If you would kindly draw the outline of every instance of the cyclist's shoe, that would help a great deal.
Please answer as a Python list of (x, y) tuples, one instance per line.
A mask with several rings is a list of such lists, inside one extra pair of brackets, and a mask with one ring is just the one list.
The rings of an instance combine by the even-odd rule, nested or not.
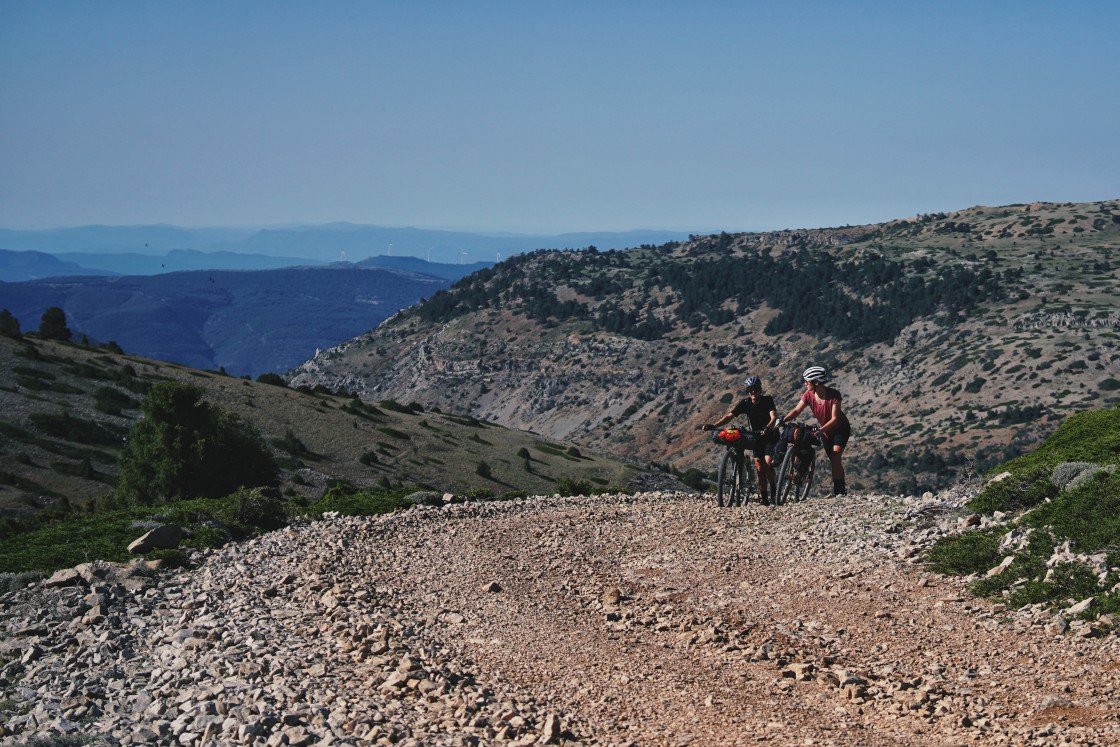
[(830, 494), (825, 497), (832, 498), (844, 495), (847, 495), (846, 484), (842, 481), (833, 481), (833, 488)]

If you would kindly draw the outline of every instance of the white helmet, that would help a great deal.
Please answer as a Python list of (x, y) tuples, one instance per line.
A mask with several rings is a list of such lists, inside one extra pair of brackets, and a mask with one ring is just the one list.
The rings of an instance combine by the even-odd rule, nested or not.
[(802, 378), (808, 382), (824, 382), (827, 378), (827, 372), (823, 367), (817, 366), (811, 366), (803, 371)]

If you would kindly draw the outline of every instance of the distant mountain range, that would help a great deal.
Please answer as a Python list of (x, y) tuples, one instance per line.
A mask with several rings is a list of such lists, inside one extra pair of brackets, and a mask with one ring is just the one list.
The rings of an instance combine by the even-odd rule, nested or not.
[(256, 229), (203, 228), (191, 229), (169, 226), (92, 226), (32, 231), (0, 229), (0, 280), (15, 281), (67, 275), (144, 275), (183, 270), (220, 269), (276, 269), (280, 267), (316, 265), (340, 261), (359, 262), (369, 259), (420, 258), (436, 264), (485, 266), (508, 256), (534, 250), (596, 247), (603, 250), (628, 248), (682, 239), (688, 235), (682, 232), (655, 231), (593, 232), (552, 235), (478, 233), (337, 223), (327, 225)]
[[(44, 310), (56, 306), (63, 309), (76, 341), (84, 335), (96, 343), (115, 342), (127, 352), (207, 370), (222, 370), (238, 376), (284, 371), (315, 355), (317, 351), (367, 331), (399, 311), (447, 287), (461, 268), (457, 265), (427, 269), (447, 275), (422, 274), (404, 269), (338, 263), (329, 266), (250, 271), (213, 270), (178, 272), (150, 276), (50, 278), (16, 283), (0, 282), (0, 308), (6, 308), (17, 318), (24, 332), (37, 330)], [(402, 264), (429, 265), (421, 260), (392, 258)]]

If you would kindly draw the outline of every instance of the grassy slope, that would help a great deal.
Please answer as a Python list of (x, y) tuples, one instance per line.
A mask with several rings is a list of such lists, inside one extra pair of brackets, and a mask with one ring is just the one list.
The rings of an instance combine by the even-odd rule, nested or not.
[[(642, 470), (614, 459), (593, 454), (586, 448), (571, 453), (567, 444), (470, 419), (431, 412), (399, 411), (329, 394), (313, 394), (143, 358), (29, 338), (22, 342), (0, 337), (0, 367), (6, 374), (0, 388), (0, 516), (34, 512), (64, 498), (76, 507), (112, 491), (119, 444), (88, 436), (92, 428), (122, 436), (137, 417), (144, 386), (160, 380), (182, 380), (203, 388), (205, 399), (252, 422), (272, 445), (285, 468), (282, 490), (287, 495), (315, 499), (337, 481), (365, 489), (414, 483), (457, 494), (479, 489), (552, 493), (561, 478), (586, 481), (597, 486), (622, 486)], [(97, 407), (97, 391), (114, 393), (120, 411), (113, 415)], [(50, 425), (60, 420), (70, 423), (69, 435)], [(490, 466), (490, 478), (477, 474), (480, 461)], [(517, 454), (526, 448), (529, 458)], [(127, 366), (135, 375), (124, 375)]]

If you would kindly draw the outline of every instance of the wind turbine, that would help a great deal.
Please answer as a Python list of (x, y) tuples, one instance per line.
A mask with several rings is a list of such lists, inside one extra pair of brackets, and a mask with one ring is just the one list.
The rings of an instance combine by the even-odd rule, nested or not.
[(466, 252), (460, 248), (460, 265), (464, 264), (463, 260), (466, 255), (467, 257), (467, 252)]
[(392, 256), (391, 252), (392, 248), (392, 244), (390, 242), (388, 245), (388, 256)]

